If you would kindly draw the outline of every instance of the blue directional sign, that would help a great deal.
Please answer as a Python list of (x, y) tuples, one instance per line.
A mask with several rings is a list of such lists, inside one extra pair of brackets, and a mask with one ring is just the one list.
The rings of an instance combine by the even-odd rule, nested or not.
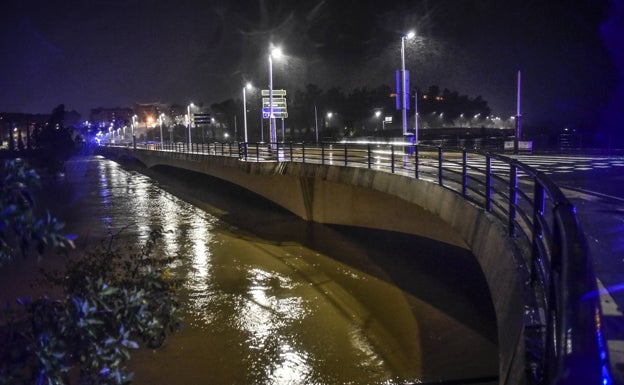
[[(273, 114), (275, 118), (287, 118), (288, 116), (287, 109), (284, 107), (273, 107)], [(266, 107), (262, 109), (263, 117), (265, 118), (269, 118), (270, 116), (270, 111), (271, 111), (269, 107)]]
[[(405, 72), (405, 83), (403, 84), (403, 88), (401, 88), (401, 70), (396, 70), (395, 76), (396, 82), (395, 81), (396, 93), (396, 109), (400, 111), (404, 105), (406, 110), (410, 110), (410, 102), (409, 89), (410, 89), (409, 82), (410, 84), (409, 77), (409, 72), (407, 69)], [(404, 96), (405, 100), (401, 101), (402, 97), (400, 96)]]

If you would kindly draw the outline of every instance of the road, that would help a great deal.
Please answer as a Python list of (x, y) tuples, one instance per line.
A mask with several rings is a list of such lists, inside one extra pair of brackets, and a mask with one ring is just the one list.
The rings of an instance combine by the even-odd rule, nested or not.
[(557, 184), (576, 207), (583, 228), (586, 234), (600, 291), (604, 331), (608, 346), (613, 377), (615, 384), (624, 384), (624, 318), (622, 310), (624, 309), (624, 157), (574, 156), (548, 156), (524, 155), (518, 156), (519, 160), (544, 172)]

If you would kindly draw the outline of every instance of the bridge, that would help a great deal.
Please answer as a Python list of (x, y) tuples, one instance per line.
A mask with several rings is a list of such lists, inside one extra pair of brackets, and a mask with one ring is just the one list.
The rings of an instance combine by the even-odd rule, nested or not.
[(499, 384), (611, 384), (606, 346), (601, 328), (601, 315), (595, 279), (585, 236), (580, 227), (575, 208), (556, 185), (540, 172), (512, 158), (495, 154), (410, 144), (346, 143), (212, 143), (187, 145), (163, 145), (153, 144), (130, 147), (100, 147), (97, 152), (108, 157), (131, 157), (150, 167), (162, 165), (203, 173), (241, 186), (274, 202), (306, 220), (322, 223), (369, 227), (419, 235), (470, 249), (481, 267), (490, 290), (497, 320), (499, 351)]

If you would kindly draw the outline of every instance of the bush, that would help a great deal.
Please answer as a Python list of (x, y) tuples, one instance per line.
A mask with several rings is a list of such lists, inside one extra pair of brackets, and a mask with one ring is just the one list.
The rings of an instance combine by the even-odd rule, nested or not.
[(65, 295), (62, 299), (21, 300), (18, 307), (5, 306), (2, 313), (0, 333), (0, 346), (4, 347), (0, 355), (0, 384), (126, 384), (131, 382), (132, 374), (126, 369), (126, 363), (130, 356), (130, 349), (139, 348), (139, 340), (151, 348), (160, 346), (164, 341), (167, 333), (177, 330), (180, 325), (178, 305), (175, 295), (176, 281), (168, 277), (166, 266), (172, 261), (168, 258), (156, 258), (151, 255), (157, 241), (162, 235), (160, 230), (153, 230), (145, 245), (137, 252), (125, 254), (114, 248), (112, 238), (108, 245), (72, 261), (64, 273), (45, 273), (46, 280), (63, 287)]
[(16, 255), (26, 256), (33, 250), (40, 256), (44, 253), (45, 249), (66, 250), (73, 247), (73, 236), (62, 235), (60, 232), (65, 225), (52, 217), (48, 212), (45, 218), (37, 218), (35, 214), (35, 200), (30, 190), (39, 186), (40, 180), (38, 174), (27, 166), (22, 159), (4, 161), (4, 166), (0, 171), (0, 267)]
[[(167, 333), (179, 329), (180, 321), (175, 291), (178, 283), (167, 275), (167, 268), (172, 258), (158, 258), (153, 256), (155, 245), (162, 236), (161, 229), (151, 231), (145, 244), (138, 251), (130, 247), (122, 251), (116, 248), (114, 236), (94, 250), (86, 252), (71, 260), (63, 272), (44, 272), (45, 281), (64, 289), (61, 298), (20, 299), (14, 306), (6, 304), (0, 310), (0, 384), (43, 384), (50, 385), (73, 384), (126, 384), (131, 382), (132, 374), (125, 368), (132, 349), (139, 348), (139, 341), (150, 347), (159, 347), (164, 341)], [(34, 218), (34, 201), (29, 189), (39, 183), (39, 176), (20, 161), (7, 161), (0, 173), (0, 264), (9, 260), (17, 253), (28, 256), (33, 244), (36, 252), (41, 256), (46, 248), (65, 249), (73, 246), (72, 238), (59, 234), (64, 225), (49, 215), (43, 220)]]

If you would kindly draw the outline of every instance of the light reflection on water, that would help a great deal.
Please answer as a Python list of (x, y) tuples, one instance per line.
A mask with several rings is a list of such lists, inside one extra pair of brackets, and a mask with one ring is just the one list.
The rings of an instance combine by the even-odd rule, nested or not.
[[(102, 199), (82, 204), (82, 215), (72, 223), (88, 234), (103, 233), (92, 228), (101, 226), (114, 233), (122, 229), (122, 237), (133, 242), (145, 240), (151, 228), (161, 225), (165, 233), (160, 246), (163, 254), (182, 258), (171, 270), (184, 281), (181, 298), (185, 329), (171, 337), (160, 350), (140, 350), (133, 355), (132, 368), (135, 372), (135, 384), (324, 384), (399, 383), (425, 378), (439, 378), (448, 368), (423, 367), (421, 339), (430, 328), (415, 316), (419, 314), (484, 346), (484, 355), (495, 361), (478, 365), (473, 375), (489, 375), (496, 370), (496, 346), (428, 304), (392, 284), (295, 242), (278, 243), (265, 240), (233, 226), (213, 215), (172, 195), (146, 176), (124, 169), (115, 163), (100, 158), (72, 161), (68, 166), (67, 183), (91, 183)], [(72, 181), (71, 167), (87, 169), (84, 176)]]

